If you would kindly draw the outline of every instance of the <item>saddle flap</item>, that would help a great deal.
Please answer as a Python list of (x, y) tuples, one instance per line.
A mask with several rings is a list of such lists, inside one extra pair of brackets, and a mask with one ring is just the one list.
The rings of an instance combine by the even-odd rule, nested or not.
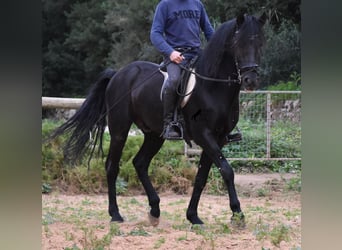
[[(183, 79), (183, 77), (179, 87), (179, 96), (181, 97), (180, 106), (182, 108), (186, 105), (190, 98), (193, 90), (196, 84), (196, 80), (194, 72), (192, 69), (190, 69), (189, 75), (187, 76), (188, 78)], [(162, 70), (160, 70), (160, 72), (164, 77), (164, 79), (160, 94), (160, 99), (162, 102), (162, 94), (165, 87), (165, 82), (167, 81), (168, 77), (168, 73)], [(191, 72), (193, 72), (194, 73), (190, 73)]]

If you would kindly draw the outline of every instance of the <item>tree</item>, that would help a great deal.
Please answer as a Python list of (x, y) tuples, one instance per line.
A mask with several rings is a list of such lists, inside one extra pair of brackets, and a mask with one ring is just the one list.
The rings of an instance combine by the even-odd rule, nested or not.
[(71, 10), (66, 14), (68, 26), (70, 27), (70, 32), (64, 42), (64, 45), (72, 50), (73, 54), (80, 59), (83, 67), (84, 77), (87, 81), (92, 83), (97, 77), (99, 72), (103, 70), (107, 66), (106, 59), (110, 50), (110, 35), (104, 21), (109, 6), (107, 1), (89, 0), (91, 1), (78, 2), (73, 5)]
[[(58, 1), (44, 0), (42, 3), (43, 14), (42, 12), (42, 52), (43, 56), (42, 71), (43, 73), (42, 78), (43, 82), (42, 91), (43, 95), (48, 96), (62, 96), (64, 92), (69, 93), (71, 89), (64, 89), (65, 79), (71, 71), (70, 65), (77, 67), (78, 63), (74, 58), (70, 57), (70, 52), (67, 47), (64, 46), (64, 41), (68, 33), (69, 29), (66, 21), (65, 12), (70, 10), (70, 5), (73, 1), (62, 0)], [(78, 70), (74, 68), (74, 74)]]
[(106, 1), (59, 1), (45, 0), (43, 4), (43, 95), (48, 96), (62, 96), (66, 97), (83, 96), (87, 93), (88, 87), (93, 83), (99, 72), (103, 70), (106, 65), (106, 59), (110, 50), (110, 35), (105, 27), (104, 20), (107, 9)]
[[(89, 87), (101, 71), (108, 67), (118, 69), (135, 60), (146, 60), (158, 63), (162, 61), (162, 56), (151, 44), (149, 36), (155, 8), (160, 0), (62, 0), (58, 1), (50, 0), (42, 0), (43, 14), (43, 42), (42, 46), (43, 60), (43, 96), (57, 96), (70, 97), (85, 96)], [(295, 71), (300, 74), (300, 0), (232, 0), (228, 1), (220, 0), (215, 1), (207, 0), (202, 0), (206, 8), (211, 21), (215, 29), (222, 23), (233, 18), (240, 12), (259, 15), (264, 11), (268, 12), (269, 22), (265, 27), (266, 31), (267, 43), (260, 70), (262, 79), (264, 85), (270, 85), (280, 81), (286, 81), (291, 74)]]
[(274, 29), (271, 25), (266, 25), (265, 30), (265, 34), (267, 38), (267, 43), (263, 54), (262, 63), (260, 67), (261, 76), (261, 80), (263, 87), (275, 84), (280, 81), (288, 81), (292, 73), (296, 72), (297, 73), (301, 73), (301, 46), (300, 44), (301, 38), (299, 30), (296, 28), (296, 24), (289, 20), (285, 20), (280, 24), (278, 29)]
[(111, 51), (108, 60), (109, 64), (115, 65), (116, 69), (136, 60), (141, 60), (160, 61), (161, 57), (151, 44), (149, 36), (153, 18), (155, 7), (159, 1), (157, 0), (138, 0), (124, 1), (126, 0), (116, 1), (112, 0), (106, 16), (105, 22), (112, 35), (111, 40)]

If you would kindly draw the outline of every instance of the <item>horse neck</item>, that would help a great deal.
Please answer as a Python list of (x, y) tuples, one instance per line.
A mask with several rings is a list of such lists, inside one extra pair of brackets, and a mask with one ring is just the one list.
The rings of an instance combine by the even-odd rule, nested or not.
[[(223, 79), (228, 80), (229, 78), (233, 80), (238, 80), (238, 74), (236, 65), (234, 59), (231, 55), (227, 53), (227, 54), (222, 57), (223, 58), (219, 64), (219, 66), (213, 71), (209, 73), (206, 69), (210, 66), (210, 62), (207, 62), (204, 57), (203, 60), (197, 69), (196, 69), (198, 73), (212, 78)], [(235, 95), (239, 93), (240, 88), (240, 84), (232, 82), (219, 82), (204, 80), (199, 81), (200, 88), (202, 88), (206, 91), (215, 93), (218, 92), (223, 92), (227, 95), (231, 96), (232, 94)]]

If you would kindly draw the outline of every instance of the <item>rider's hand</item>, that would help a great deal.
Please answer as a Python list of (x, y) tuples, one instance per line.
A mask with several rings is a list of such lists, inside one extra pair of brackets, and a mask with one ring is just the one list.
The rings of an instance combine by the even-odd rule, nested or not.
[(184, 60), (184, 58), (181, 54), (181, 53), (177, 51), (173, 51), (170, 55), (170, 60), (175, 63), (179, 64), (180, 63)]

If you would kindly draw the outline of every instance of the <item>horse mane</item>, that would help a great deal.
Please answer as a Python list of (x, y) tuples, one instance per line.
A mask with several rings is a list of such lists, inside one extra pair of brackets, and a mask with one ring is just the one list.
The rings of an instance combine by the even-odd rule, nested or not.
[[(201, 70), (201, 73), (208, 76), (215, 76), (215, 73), (219, 67), (224, 55), (228, 48), (229, 44), (226, 42), (232, 40), (234, 33), (235, 24), (235, 20), (231, 20), (222, 24), (214, 33), (210, 39), (207, 45), (204, 49), (200, 60), (198, 65)], [(205, 67), (201, 64), (205, 63), (206, 65)]]

